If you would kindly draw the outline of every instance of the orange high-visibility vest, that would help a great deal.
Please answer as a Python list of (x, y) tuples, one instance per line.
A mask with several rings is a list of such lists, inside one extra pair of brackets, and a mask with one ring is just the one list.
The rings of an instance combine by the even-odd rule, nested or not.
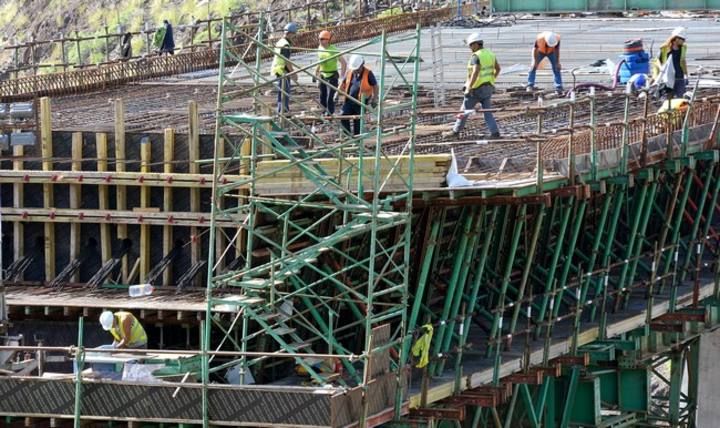
[[(369, 70), (364, 66), (361, 77), (360, 91), (359, 95), (368, 98), (373, 97), (373, 88), (369, 82)], [(343, 92), (348, 93), (350, 87), (350, 83), (352, 79), (352, 71), (348, 71), (345, 77), (343, 84), (340, 88)]]
[[(549, 47), (546, 42), (544, 38), (544, 33), (539, 33), (536, 39), (536, 45), (539, 53), (546, 55), (548, 55), (556, 51), (557, 46), (553, 47)], [(560, 40), (560, 36), (558, 34), (558, 45)]]

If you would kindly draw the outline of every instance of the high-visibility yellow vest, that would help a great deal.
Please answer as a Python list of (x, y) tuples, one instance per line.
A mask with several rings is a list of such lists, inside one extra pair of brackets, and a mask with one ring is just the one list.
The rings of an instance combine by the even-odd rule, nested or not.
[(281, 50), (286, 47), (290, 46), (290, 42), (285, 38), (283, 37), (275, 44), (273, 62), (272, 61), (271, 71), (273, 75), (283, 76), (286, 72), (286, 58), (281, 55)]
[[(495, 84), (495, 55), (490, 51), (486, 49), (480, 49), (472, 53), (472, 55), (478, 58), (480, 65), (480, 71), (475, 82), (472, 83), (471, 88), (475, 89), (486, 83)], [(472, 63), (472, 56), (468, 62), (468, 80), (472, 75), (474, 67)]]
[[(659, 57), (660, 61), (660, 64), (664, 64), (667, 60), (671, 50), (671, 45), (664, 45), (660, 47), (660, 53)], [(683, 70), (684, 75), (687, 76), (688, 74), (686, 69), (683, 65), (686, 58), (687, 45), (683, 44), (680, 48), (681, 66)]]
[(147, 343), (147, 336), (145, 331), (140, 322), (131, 313), (123, 311), (119, 311), (113, 314), (116, 321), (115, 325), (118, 327), (113, 326), (110, 330), (110, 332), (114, 339), (118, 342), (122, 341), (123, 335), (122, 326), (125, 320), (129, 317), (131, 318), (131, 327), (130, 338), (127, 337), (126, 344), (130, 345), (143, 344)]
[(324, 77), (328, 77), (331, 76), (338, 71), (338, 57), (332, 58), (333, 56), (337, 55), (339, 51), (337, 49), (334, 45), (328, 45), (328, 47), (324, 48), (321, 46), (318, 47), (318, 54), (319, 68)]

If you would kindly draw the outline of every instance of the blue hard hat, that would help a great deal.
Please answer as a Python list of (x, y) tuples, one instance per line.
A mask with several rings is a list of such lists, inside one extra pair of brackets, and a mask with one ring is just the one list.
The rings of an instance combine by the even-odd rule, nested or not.
[(298, 25), (294, 22), (289, 22), (289, 23), (285, 25), (284, 30), (285, 32), (292, 33), (297, 33), (298, 29)]
[(647, 82), (646, 75), (644, 74), (638, 74), (638, 76), (634, 81), (634, 86), (636, 89), (640, 89), (645, 87)]

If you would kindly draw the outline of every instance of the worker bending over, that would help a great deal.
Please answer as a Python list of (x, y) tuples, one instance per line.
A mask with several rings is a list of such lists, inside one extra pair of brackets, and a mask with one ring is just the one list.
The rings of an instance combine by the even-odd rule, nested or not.
[(297, 75), (294, 74), (289, 77), (286, 76), (294, 70), (289, 61), (291, 54), (291, 42), (298, 29), (297, 23), (291, 22), (285, 25), (283, 37), (275, 44), (273, 61), (271, 67), (271, 74), (277, 81), (277, 109), (278, 113), (285, 113), (289, 111), (289, 102), (291, 86), (290, 79), (294, 80), (297, 84)]
[(114, 340), (112, 346), (116, 348), (147, 349), (147, 335), (142, 325), (132, 313), (124, 311), (120, 311), (113, 313), (109, 311), (105, 311), (101, 313), (99, 320), (103, 329), (110, 332)]
[(538, 34), (532, 52), (532, 60), (528, 76), (527, 91), (530, 92), (534, 90), (536, 77), (536, 72), (539, 65), (544, 58), (548, 58), (551, 64), (554, 77), (554, 84), (557, 95), (564, 95), (561, 72), (560, 55), (560, 35), (549, 31)]
[[(330, 43), (332, 36), (331, 32), (322, 30), (319, 34), (318, 61), (319, 62), (314, 73), (318, 79), (320, 102), (324, 109), (324, 114), (333, 115), (335, 111), (335, 103), (334, 98), (340, 75), (344, 76), (346, 72), (347, 64), (343, 56), (337, 56), (339, 52), (337, 48)], [(338, 75), (338, 61), (340, 64), (340, 72)]]
[[(463, 112), (459, 114), (456, 122), (452, 130), (443, 134), (446, 137), (457, 137), (464, 127), (469, 115), (475, 108), (476, 104), (480, 103), (483, 109), (488, 110), (492, 108), (491, 98), (494, 92), (495, 81), (501, 69), (494, 54), (489, 49), (485, 49), (481, 33), (473, 33), (468, 37), (467, 42), (472, 52), (467, 66), (468, 70), (464, 89), (464, 98), (462, 108)], [(500, 134), (493, 113), (485, 110), (483, 114), (487, 127), (491, 134), (491, 138), (499, 138)]]
[(687, 45), (685, 44), (686, 36), (686, 30), (682, 27), (678, 27), (672, 33), (665, 43), (661, 45), (659, 59), (661, 67), (670, 59), (674, 70), (674, 82), (670, 91), (674, 97), (679, 98), (685, 94), (688, 81), (687, 80), (688, 76), (686, 58)]
[[(377, 106), (379, 90), (376, 79), (371, 70), (364, 66), (365, 62), (361, 55), (352, 55), (348, 63), (349, 69), (340, 88), (343, 92), (347, 94), (342, 109), (342, 115), (346, 116), (350, 115), (358, 117), (361, 113), (361, 105), (355, 100), (359, 100), (366, 104), (370, 104), (373, 108)], [(353, 128), (352, 135), (356, 135), (360, 134), (360, 117), (353, 118)], [(342, 119), (340, 124), (350, 133), (350, 119)]]

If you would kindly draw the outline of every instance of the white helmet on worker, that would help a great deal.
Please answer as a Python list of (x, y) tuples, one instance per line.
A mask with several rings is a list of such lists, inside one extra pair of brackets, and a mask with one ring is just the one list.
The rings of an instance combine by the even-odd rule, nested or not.
[(676, 37), (680, 38), (684, 40), (686, 39), (686, 28), (682, 27), (676, 27), (673, 31), (671, 35), (672, 38), (676, 38)]
[(105, 331), (109, 331), (113, 326), (114, 320), (114, 316), (112, 312), (110, 311), (105, 311), (101, 313), (99, 320), (102, 327)]
[(543, 37), (547, 46), (552, 48), (558, 45), (559, 41), (559, 38), (557, 34), (553, 32), (549, 31), (543, 33)]
[(351, 71), (355, 71), (359, 69), (363, 66), (365, 62), (364, 58), (361, 55), (355, 54), (349, 58), (348, 64), (349, 68)]
[(478, 32), (473, 32), (475, 33), (470, 34), (466, 40), (466, 45), (471, 45), (472, 43), (476, 43), (483, 44), (483, 39), (482, 34)]

